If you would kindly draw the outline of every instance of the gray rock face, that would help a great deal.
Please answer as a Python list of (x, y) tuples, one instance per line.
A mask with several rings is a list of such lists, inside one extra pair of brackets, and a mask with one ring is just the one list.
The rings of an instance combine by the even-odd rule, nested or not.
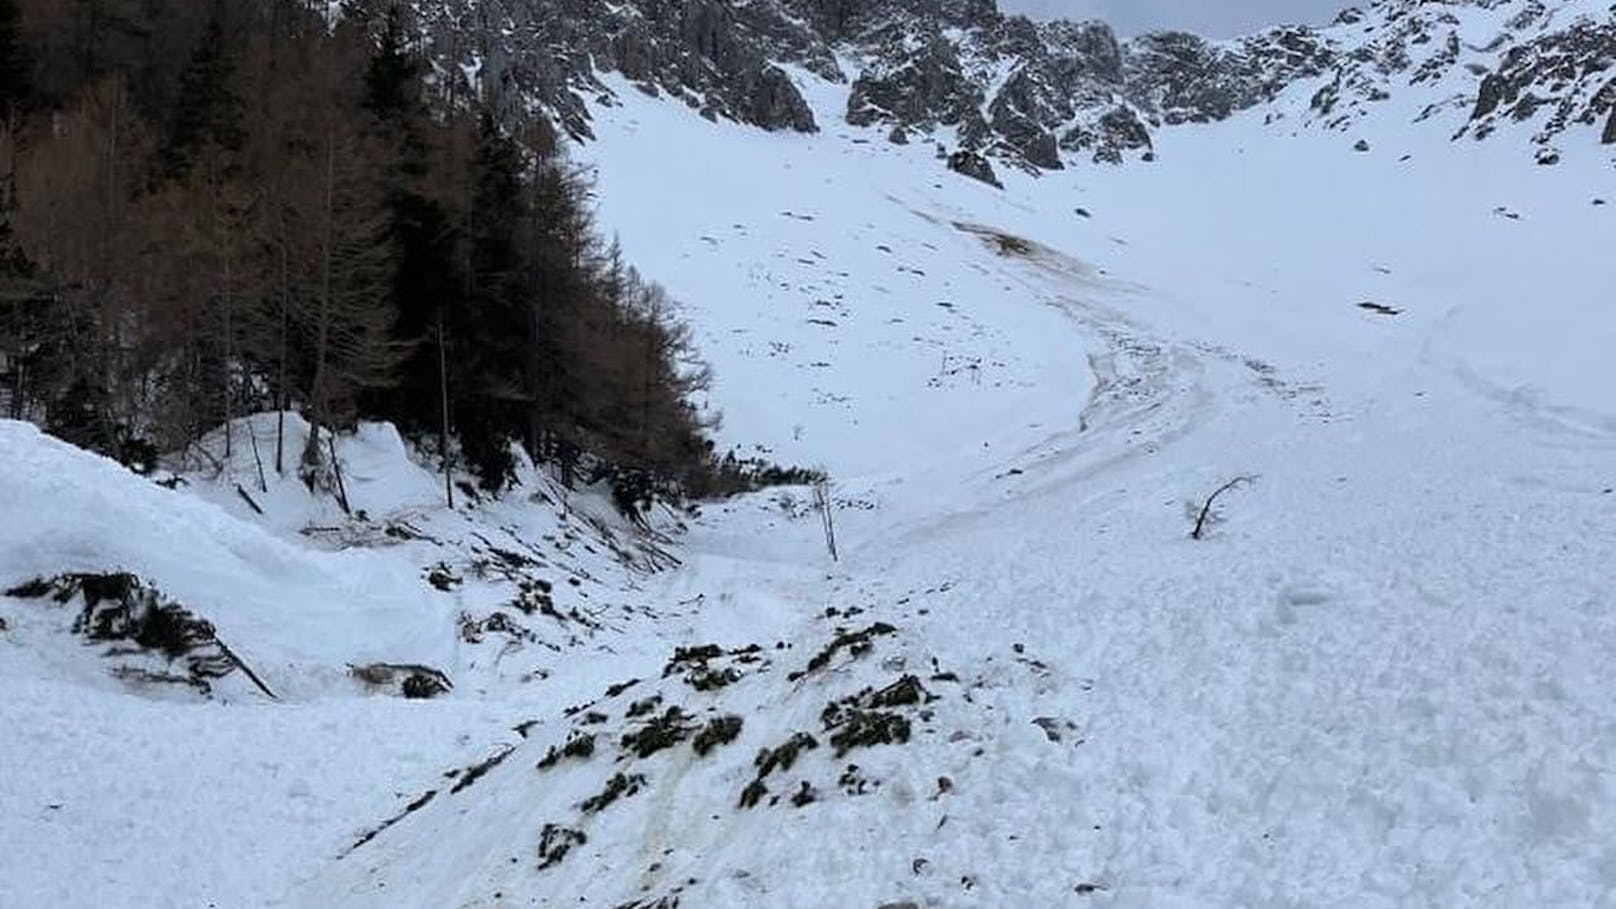
[(628, 0), (618, 5), (586, 0), (418, 0), (416, 10), (431, 51), (449, 74), (475, 73), (473, 89), (501, 106), (544, 109), (574, 138), (589, 138), (589, 104), (611, 104), (615, 94), (603, 77), (613, 72), (649, 94), (680, 100), (707, 117), (729, 119), (773, 130), (816, 131), (813, 113), (782, 64), (794, 64), (827, 79), (845, 81), (829, 45), (775, 0), (750, 4), (724, 0)]
[(1061, 147), (1073, 151), (1092, 151), (1092, 159), (1095, 163), (1120, 164), (1124, 162), (1124, 154), (1139, 151), (1141, 160), (1154, 160), (1153, 145), (1150, 132), (1131, 107), (1119, 106), (1106, 112), (1089, 126), (1075, 125), (1062, 136)]
[(1294, 82), (1320, 75), (1335, 61), (1336, 53), (1313, 31), (1303, 28), (1278, 28), (1228, 44), (1213, 44), (1191, 34), (1173, 31), (1144, 36), (1129, 45), (1127, 61), (1128, 98), (1138, 109), (1153, 113), (1149, 118), (1153, 124), (1175, 125), (1216, 121), (1269, 100)]
[(966, 75), (958, 55), (958, 48), (939, 34), (933, 34), (912, 55), (890, 54), (895, 65), (888, 66), (884, 60), (873, 62), (853, 83), (846, 116), (850, 125), (865, 126), (885, 122), (911, 129), (929, 131), (939, 126), (959, 126), (981, 118), (982, 94)]
[[(1531, 140), (1542, 149), (1561, 133), (1584, 129), (1616, 144), (1616, 13), (1577, 16), (1565, 0), (1374, 0), (1322, 29), (1284, 26), (1232, 41), (1209, 41), (1183, 32), (1160, 32), (1122, 43), (1104, 23), (1036, 22), (1001, 14), (990, 0), (556, 0), (415, 0), (429, 45), (448, 73), (473, 72), (482, 96), (548, 112), (575, 137), (589, 137), (589, 108), (614, 103), (613, 73), (645, 92), (682, 101), (708, 118), (733, 120), (767, 129), (809, 132), (820, 128), (792, 73), (804, 71), (849, 87), (847, 108), (835, 113), (853, 127), (878, 127), (895, 141), (930, 138), (981, 157), (1028, 170), (1154, 158), (1153, 131), (1181, 124), (1215, 121), (1269, 102), (1293, 87), (1312, 99), (1306, 118), (1324, 128), (1346, 132), (1395, 93), (1419, 89), (1439, 98), (1418, 119), (1446, 112), (1466, 115), (1458, 136), (1481, 137), (1529, 121)], [(1504, 11), (1504, 25), (1479, 40), (1475, 22), (1457, 15), (1467, 5)]]
[(798, 132), (814, 132), (817, 128), (811, 110), (787, 74), (774, 65), (766, 65), (757, 74), (755, 83), (745, 87), (741, 95), (748, 102), (743, 110), (743, 119), (769, 130), (794, 130)]
[(1155, 119), (1168, 125), (1224, 119), (1244, 105), (1246, 91), (1228, 57), (1197, 36), (1181, 32), (1165, 32), (1142, 36), (1131, 49), (1127, 62), (1128, 96), (1136, 106), (1156, 113)]
[[(1449, 94), (1423, 109), (1416, 122), (1450, 110), (1468, 111), (1468, 118), (1453, 137), (1485, 138), (1508, 127), (1521, 126), (1534, 147), (1533, 157), (1541, 163), (1559, 156), (1550, 146), (1561, 134), (1580, 128), (1595, 129), (1616, 101), (1616, 8), (1611, 8), (1603, 19), (1573, 15), (1573, 9), (1561, 0), (1453, 0), (1442, 3), (1422, 3), (1417, 0), (1379, 0), (1367, 11), (1351, 10), (1349, 40), (1327, 33), (1338, 52), (1326, 75), (1331, 80), (1314, 95), (1313, 111), (1327, 128), (1343, 130), (1406, 85), (1435, 89)], [(1506, 11), (1503, 27), (1491, 32), (1464, 31), (1465, 23), (1456, 12), (1467, 5)]]
[[(1540, 110), (1550, 111), (1533, 140), (1544, 146), (1555, 136), (1577, 125), (1596, 126), (1607, 116), (1616, 116), (1616, 11), (1607, 22), (1578, 21), (1563, 30), (1545, 33), (1507, 49), (1497, 68), (1482, 79), (1467, 132), (1480, 139), (1510, 120), (1519, 121), (1532, 120)], [(1603, 141), (1608, 144), (1616, 140), (1607, 121)]]

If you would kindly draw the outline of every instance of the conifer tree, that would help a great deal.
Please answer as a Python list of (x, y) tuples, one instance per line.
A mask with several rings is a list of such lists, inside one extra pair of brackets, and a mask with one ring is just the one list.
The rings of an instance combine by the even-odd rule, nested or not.
[(235, 89), (237, 63), (233, 36), (225, 35), (222, 0), (214, 0), (205, 28), (180, 78), (169, 135), (162, 153), (163, 176), (170, 179), (181, 176), (200, 158), (239, 151), (243, 140), (242, 106)]
[(521, 152), (486, 109), (479, 116), (476, 148), (472, 164), (474, 183), (466, 229), (467, 266), (464, 297), (454, 317), (450, 336), (456, 339), (458, 387), (455, 424), (463, 449), (485, 488), (498, 490), (509, 481), (514, 466), (508, 448), (513, 437), (519, 438), (529, 404), (524, 355), (530, 335), (527, 295), (523, 280), (520, 232), (525, 219)]
[[(407, 24), (402, 8), (395, 4), (386, 10), (378, 43), (365, 74), (365, 107), (386, 163), (384, 178), (389, 213), (388, 236), (393, 255), (392, 302), (396, 312), (395, 333), (404, 351), (396, 386), (375, 397), (371, 404), (390, 415), (406, 432), (435, 434), (441, 465), (447, 477), (452, 468), (449, 441), (451, 416), (448, 385), (451, 313), (463, 285), (455, 251), (458, 236), (445, 205), (429, 192), (440, 163), (428, 137), (435, 128), (422, 95), (421, 65), (407, 45)], [(446, 497), (452, 501), (452, 482), (446, 482)]]
[[(295, 163), (302, 191), (292, 197), (289, 215), (302, 239), (293, 242), (296, 287), (292, 315), (306, 358), (302, 395), (313, 430), (303, 453), (302, 474), (311, 486), (327, 481), (324, 471), (341, 469), (320, 450), (320, 430), (348, 427), (361, 414), (360, 403), (366, 393), (388, 387), (394, 380), (400, 349), (393, 337), (394, 315), (388, 299), (389, 272), (384, 201), (373, 180), (375, 158), (364, 141), (341, 121), (326, 122), (315, 154)], [(339, 474), (334, 490), (341, 495)]]

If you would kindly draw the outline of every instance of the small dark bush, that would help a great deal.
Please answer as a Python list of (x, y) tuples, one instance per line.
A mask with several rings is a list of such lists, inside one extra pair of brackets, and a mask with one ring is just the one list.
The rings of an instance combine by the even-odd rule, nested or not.
[(574, 847), (587, 843), (587, 836), (581, 831), (552, 824), (546, 824), (542, 830), (538, 854), (540, 861), (538, 869), (543, 870), (560, 863)]
[(606, 807), (620, 798), (628, 797), (637, 793), (645, 783), (645, 777), (639, 774), (629, 775), (617, 773), (608, 782), (602, 792), (585, 800), (579, 807), (586, 813), (595, 813)]
[(705, 756), (714, 748), (731, 743), (738, 737), (743, 725), (742, 717), (735, 715), (727, 715), (710, 721), (696, 736), (692, 744), (694, 749), (698, 755)]
[(659, 751), (669, 748), (688, 737), (693, 729), (686, 722), (690, 717), (677, 706), (670, 706), (664, 714), (651, 720), (638, 730), (624, 736), (621, 741), (622, 746), (634, 752), (637, 757), (644, 759)]

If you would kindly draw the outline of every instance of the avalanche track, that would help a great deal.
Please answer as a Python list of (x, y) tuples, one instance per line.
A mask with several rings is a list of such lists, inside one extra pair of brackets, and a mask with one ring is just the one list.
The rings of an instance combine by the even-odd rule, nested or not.
[[(672, 641), (716, 645), (723, 686), (701, 691), (674, 667), (620, 673), (659, 680), (594, 704), (603, 717), (595, 757), (536, 772), (535, 759), (588, 730), (564, 721), (489, 776), (501, 787), (440, 804), (328, 876), (302, 905), (395, 905), (398, 894), (454, 880), (420, 905), (791, 906), (1600, 906), (1610, 892), (1616, 714), (1606, 698), (1616, 641), (1609, 582), (1616, 562), (1611, 435), (1559, 430), (1462, 379), (1465, 369), (1546, 405), (1616, 410), (1586, 384), (1605, 367), (1549, 327), (1560, 318), (1603, 334), (1584, 275), (1596, 270), (1598, 219), (1583, 190), (1602, 163), (1594, 156), (1511, 183), (1485, 179), (1510, 168), (1488, 152), (1389, 133), (1372, 138), (1382, 157), (1251, 117), (1176, 133), (1157, 168), (1008, 180), (1004, 195), (928, 170), (925, 153), (831, 135), (788, 142), (696, 124), (651, 103), (629, 105), (602, 124), (603, 219), (621, 229), (625, 248), (693, 307), (736, 438), (766, 441), (769, 455), (831, 466), (841, 562), (827, 560), (817, 517), (788, 491), (712, 510), (688, 537), (688, 571), (670, 580), (669, 597), (706, 597)], [(647, 724), (634, 699), (652, 697), (694, 730), (729, 715), (743, 720), (734, 742), (701, 756), (684, 743), (642, 759), (627, 745)], [(418, 869), (436, 841), (465, 842), (508, 814), (520, 819), (455, 868)], [(1208, 540), (1190, 540), (1191, 514), (1214, 489), (1242, 475), (1253, 479), (1220, 499)], [(638, 135), (677, 136), (690, 161), (645, 160), (633, 150)], [(1533, 217), (1499, 220), (1489, 196), (1533, 200)], [(699, 175), (715, 163), (748, 193), (716, 193)], [(620, 773), (626, 795), (597, 813), (586, 808)], [(774, 757), (801, 734), (815, 741), (784, 769)], [(1556, 270), (1529, 266), (1520, 249), (1555, 249)], [(851, 721), (877, 744), (837, 751)], [(534, 849), (550, 855), (569, 830), (566, 856), (539, 871)], [(1299, 197), (1329, 216), (1296, 222)], [(924, 692), (892, 703), (910, 677)], [(1528, 298), (1549, 322), (1521, 318)]]
[[(1006, 452), (955, 454), (895, 483), (887, 475), (847, 489), (839, 514), (856, 542), (840, 564), (825, 563), (813, 523), (769, 502), (732, 508), (696, 529), (679, 594), (705, 589), (715, 610), (682, 631), (688, 645), (715, 641), (725, 655), (766, 648), (726, 686), (696, 691), (665, 670), (653, 687), (590, 702), (603, 718), (598, 757), (538, 772), (534, 760), (591, 729), (587, 722), (539, 736), (484, 791), (473, 790), (334, 869), (299, 905), (399, 905), (399, 893), (431, 893), (416, 905), (753, 905), (1080, 906), (1486, 905), (1523, 900), (1594, 906), (1606, 886), (1598, 830), (1611, 820), (1604, 762), (1616, 718), (1600, 694), (1615, 627), (1592, 580), (1609, 569), (1611, 507), (1596, 500), (1571, 524), (1555, 509), (1592, 493), (1588, 471), (1612, 452), (1611, 440), (1518, 439), (1510, 416), (1428, 361), (1417, 337), (1368, 362), (1354, 349), (1312, 365), (1335, 381), (1300, 380), (1228, 340), (1152, 329), (1126, 309), (1162, 289), (1109, 279), (1030, 237), (973, 226), (994, 280), (1069, 320), (1071, 350), (1093, 370), (1087, 395), (1063, 395), (1069, 422)], [(645, 724), (634, 697), (680, 708), (692, 732), (725, 715), (744, 721), (733, 746), (639, 758), (623, 745)], [(831, 754), (840, 703), (905, 720), (902, 740)], [(1231, 494), (1209, 542), (1190, 542), (1185, 509), (1228, 477), (1250, 473), (1254, 483)], [(1562, 477), (1558, 507), (1495, 475), (1500, 460)], [(539, 828), (581, 836), (556, 863), (534, 871)], [(762, 772), (764, 756), (803, 734), (817, 742), (786, 771)], [(619, 775), (630, 782), (621, 801), (595, 813), (587, 796)], [(892, 707), (879, 699), (909, 678), (921, 688), (917, 703)], [(877, 625), (890, 629), (860, 653), (835, 643)], [(1554, 570), (1530, 568), (1553, 545)], [(766, 786), (748, 805), (749, 780)]]
[[(1499, 143), (1451, 142), (1465, 111), (1412, 87), (1337, 130), (1310, 126), (1311, 84), (1226, 122), (1162, 130), (1153, 166), (1004, 175), (1002, 192), (944, 171), (931, 148), (836, 124), (813, 136), (784, 136), (715, 123), (614, 82), (620, 101), (596, 122), (601, 222), (619, 233), (626, 255), (679, 298), (715, 371), (722, 443), (743, 455), (828, 468), (836, 561), (807, 489), (776, 489), (706, 507), (678, 537), (678, 567), (649, 573), (619, 558), (633, 537), (587, 506), (539, 480), (483, 513), (434, 514), (415, 500), (436, 480), (367, 461), (376, 500), (438, 538), (382, 553), (316, 553), (267, 540), (223, 485), (207, 492), (236, 518), (171, 501), (80, 463), (53, 486), (5, 476), (0, 492), (39, 487), (94, 514), (99, 545), (177, 576), (187, 597), (282, 661), (308, 697), (289, 705), (171, 705), (57, 679), (56, 651), (0, 664), (22, 695), (4, 706), (21, 768), (0, 784), (0, 836), (22, 856), (0, 879), (0, 905), (364, 909), (879, 907), (1607, 907), (1616, 888), (1616, 371), (1608, 285), (1612, 207), (1590, 199), (1611, 177), (1608, 151), (1566, 143), (1556, 167), (1527, 166)], [(454, 643), (468, 613), (487, 626), (495, 583), (433, 593), (415, 582), (486, 528), (544, 558), (544, 580), (599, 629), (543, 615), (533, 642)], [(335, 689), (350, 639), (395, 641), (453, 663), (457, 690), (421, 708)], [(285, 565), (296, 566), (299, 621), (327, 618), (321, 577), (382, 581), (330, 636), (275, 625), (217, 589), (266, 604)], [(223, 544), (242, 575), (185, 575), (184, 558), (146, 546), (126, 525), (164, 528), (197, 549)], [(839, 124), (849, 89), (791, 71), (820, 123)], [(48, 525), (54, 553), (89, 559), (66, 512)], [(1208, 494), (1243, 476), (1215, 505), (1204, 540), (1189, 535)], [(8, 598), (0, 604), (33, 641), (45, 623)], [(50, 549), (10, 527), (17, 565)], [(182, 868), (181, 887), (146, 872)], [(105, 860), (84, 868), (85, 837)]]

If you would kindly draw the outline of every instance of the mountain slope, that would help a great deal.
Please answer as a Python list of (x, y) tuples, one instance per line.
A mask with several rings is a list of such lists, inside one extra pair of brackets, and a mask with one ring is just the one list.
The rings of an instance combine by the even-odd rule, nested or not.
[[(742, 500), (694, 526), (679, 589), (739, 606), (668, 642), (668, 648), (560, 713), (471, 788), (444, 794), (311, 882), (289, 905), (399, 905), (399, 893), (421, 894), (419, 905), (1113, 905), (1117, 906), (1601, 904), (1611, 821), (1609, 706), (1616, 424), (1604, 347), (1615, 327), (1598, 284), (1610, 208), (1592, 202), (1605, 162), (1587, 152), (1539, 169), (1510, 149), (1364, 119), (1365, 153), (1326, 130), (1292, 130), (1312, 107), (1300, 88), (1261, 111), (1165, 132), (1158, 167), (1008, 178), (1003, 193), (923, 169), (928, 150), (866, 142), (852, 129), (805, 140), (698, 121), (647, 98), (602, 114), (596, 131), (603, 220), (690, 308), (716, 369), (730, 439), (767, 439), (773, 453), (833, 466), (842, 562), (827, 563), (815, 518), (787, 501)], [(1185, 509), (1236, 476), (1251, 479), (1219, 499), (1209, 541), (1191, 541)], [(803, 79), (816, 113), (839, 109), (850, 89)], [(697, 737), (726, 716), (742, 720), (733, 742), (698, 751)], [(785, 769), (776, 758), (800, 733), (814, 738)], [(979, 357), (980, 384), (945, 365)], [(717, 645), (693, 663), (672, 646)], [(641, 755), (646, 735), (667, 747)]]
[[(835, 3), (724, 6), (738, 22), (787, 11), (773, 47), (811, 27), (835, 53), (771, 56), (819, 130), (769, 132), (731, 121), (715, 96), (709, 121), (611, 71), (588, 74), (591, 141), (578, 152), (597, 172), (599, 216), (634, 261), (682, 302), (714, 371), (725, 448), (828, 469), (839, 561), (832, 561), (808, 489), (783, 489), (710, 505), (669, 536), (636, 534), (590, 498), (526, 473), (519, 494), (450, 511), (436, 504), (437, 481), (379, 426), (349, 441), (354, 501), (371, 515), (350, 525), (292, 483), (258, 485), (249, 453), (172, 494), (13, 426), (0, 439), (37, 469), (0, 478), (8, 515), (51, 497), (72, 507), (3, 529), (0, 582), (122, 563), (199, 609), (260, 666), (281, 649), (318, 667), (279, 705), (244, 690), (231, 704), (160, 702), (89, 673), (36, 600), (0, 598), (9, 729), (0, 828), (20, 871), (0, 878), (0, 904), (293, 907), (698, 906), (1604, 906), (1611, 890), (1616, 660), (1616, 377), (1607, 244), (1616, 207), (1609, 152), (1581, 113), (1600, 104), (1598, 48), (1568, 77), (1551, 51), (1589, 4), (1380, 4), (1317, 33), (1270, 32), (1318, 75), (1265, 82), (1254, 108), (1196, 95), (1206, 45), (1163, 36), (1118, 51), (1117, 67), (1150, 49), (1148, 101), (1108, 95), (1147, 123), (1151, 165), (1002, 171), (1002, 190), (948, 172), (931, 144), (886, 142), (892, 122), (846, 123), (871, 63), (847, 55), (872, 33), (904, 43), (922, 5), (892, 3), (868, 21)], [(431, 702), (367, 696), (327, 670), (359, 655), (442, 661), (456, 688)], [(356, 638), (230, 621), (235, 586), (268, 615), (317, 616), (363, 579)], [(935, 24), (966, 72), (984, 4), (947, 3)], [(1546, 167), (1521, 150), (1567, 100), (1573, 111)], [(1492, 60), (1519, 89), (1477, 120), (1475, 100)], [(674, 7), (616, 3), (606, 10), (661, 35)], [(247, 579), (190, 583), (192, 550)], [(1429, 78), (1411, 82), (1453, 29), (1460, 51)], [(1512, 106), (1533, 92), (1555, 96), (1516, 128)], [(534, 557), (511, 574), (478, 575), (503, 552)], [(1189, 538), (1209, 494), (1239, 479), (1210, 506), (1206, 539)], [(1095, 31), (1065, 26), (1072, 45), (1093, 45)]]

